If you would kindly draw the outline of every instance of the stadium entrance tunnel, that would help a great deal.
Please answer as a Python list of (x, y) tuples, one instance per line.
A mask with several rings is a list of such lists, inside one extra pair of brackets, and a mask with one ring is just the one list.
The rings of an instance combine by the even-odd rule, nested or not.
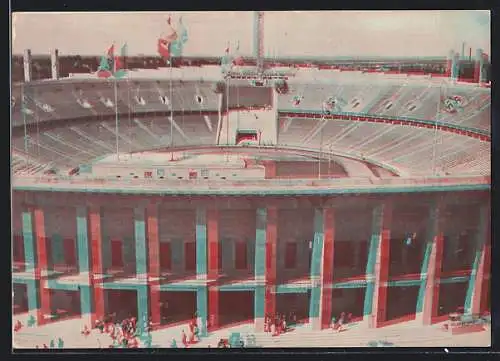
[(310, 291), (302, 293), (284, 293), (276, 295), (276, 316), (285, 316), (286, 320), (293, 325), (295, 319), (297, 324), (309, 322), (310, 292)]
[(29, 311), (28, 300), (28, 292), (26, 284), (19, 284), (15, 283), (13, 286), (13, 313), (18, 314), (25, 313)]
[(224, 291), (219, 293), (218, 305), (219, 307), (219, 327), (221, 328), (248, 322), (253, 322), (254, 318), (254, 309), (255, 305), (254, 296), (254, 291)]
[(138, 315), (137, 302), (137, 291), (133, 290), (104, 290), (105, 312), (106, 315), (112, 315), (112, 319), (116, 322), (120, 323), (124, 320), (134, 317), (137, 319)]
[(186, 323), (192, 320), (196, 312), (197, 300), (195, 291), (160, 291), (160, 307), (161, 325), (166, 325), (170, 326), (181, 323)]

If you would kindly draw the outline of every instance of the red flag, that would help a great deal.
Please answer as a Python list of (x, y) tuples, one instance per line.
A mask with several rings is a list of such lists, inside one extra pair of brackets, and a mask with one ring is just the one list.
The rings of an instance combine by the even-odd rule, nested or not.
[(157, 50), (161, 57), (168, 59), (170, 56), (170, 44), (169, 42), (165, 40), (160, 38), (158, 41)]
[(109, 58), (113, 58), (114, 54), (114, 43), (108, 50), (108, 56)]

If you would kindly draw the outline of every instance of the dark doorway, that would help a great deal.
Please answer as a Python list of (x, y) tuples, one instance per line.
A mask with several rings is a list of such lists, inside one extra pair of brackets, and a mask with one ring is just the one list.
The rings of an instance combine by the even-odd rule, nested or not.
[(415, 315), (416, 311), (416, 307), (418, 296), (419, 290), (419, 286), (411, 286), (407, 287), (388, 287), (387, 294), (387, 301), (386, 320), (388, 321), (400, 319), (410, 318)]
[(170, 324), (182, 322), (187, 322), (188, 320), (192, 320), (196, 312), (197, 302), (195, 291), (162, 291), (160, 294), (160, 311), (162, 324)]
[(443, 316), (455, 312), (460, 308), (464, 307), (468, 285), (467, 281), (462, 283), (455, 283), (441, 284), (439, 291), (439, 303), (438, 316)]
[(27, 285), (23, 284), (14, 284), (13, 287), (13, 291), (14, 295), (13, 300), (13, 313), (16, 314), (25, 313), (29, 311), (28, 307)]
[(279, 315), (285, 315), (289, 319), (290, 314), (294, 314), (298, 323), (303, 323), (308, 322), (309, 316), (310, 296), (310, 292), (305, 293), (292, 293), (276, 294), (276, 313)]
[(106, 290), (105, 295), (107, 298), (107, 306), (106, 313), (114, 315), (113, 319), (117, 322), (120, 322), (127, 318), (133, 317), (137, 317), (137, 292), (133, 290)]
[(344, 288), (342, 289), (334, 289), (332, 293), (332, 317), (338, 318), (343, 311), (346, 314), (352, 313), (353, 320), (362, 319), (364, 310), (365, 288)]
[(220, 315), (219, 322), (220, 326), (227, 326), (236, 323), (254, 320), (254, 291), (228, 291), (219, 293), (219, 311)]

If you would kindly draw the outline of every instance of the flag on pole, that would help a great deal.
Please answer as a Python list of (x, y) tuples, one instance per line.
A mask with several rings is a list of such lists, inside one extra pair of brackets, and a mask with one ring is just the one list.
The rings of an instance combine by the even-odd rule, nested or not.
[(105, 56), (101, 56), (100, 64), (98, 68), (97, 75), (100, 78), (108, 78), (112, 77), (117, 78), (122, 78), (126, 75), (125, 64), (125, 59), (127, 51), (127, 44), (124, 44), (121, 49), (121, 53), (120, 56), (115, 56), (115, 45), (113, 44), (108, 50)]
[(181, 17), (178, 22), (176, 33), (177, 33), (177, 39), (174, 40), (170, 45), (170, 55), (176, 57), (181, 57), (183, 53), (184, 47), (186, 43), (188, 40), (188, 33), (186, 28), (184, 25)]
[(108, 49), (106, 55), (101, 57), (100, 65), (99, 66), (97, 72), (97, 76), (100, 78), (108, 78), (112, 76), (114, 71), (114, 44), (109, 48)]
[(120, 56), (116, 56), (115, 59), (115, 70), (113, 76), (118, 79), (122, 78), (127, 75), (126, 64), (126, 59), (128, 48), (128, 46), (126, 42), (122, 47), (120, 51)]
[(161, 35), (158, 40), (157, 45), (157, 50), (160, 56), (167, 60), (171, 57), (171, 44), (178, 39), (178, 35), (176, 31), (171, 24), (171, 16), (167, 20), (167, 32)]
[(230, 53), (230, 48), (229, 43), (225, 50), (224, 56), (221, 59), (221, 68), (222, 72), (226, 72), (231, 70), (232, 66), (232, 59)]

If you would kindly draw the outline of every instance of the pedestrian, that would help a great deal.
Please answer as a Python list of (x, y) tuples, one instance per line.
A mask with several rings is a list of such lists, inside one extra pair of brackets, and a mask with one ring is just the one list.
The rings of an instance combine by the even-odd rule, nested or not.
[(182, 344), (186, 347), (188, 347), (188, 343), (186, 333), (182, 329), (181, 336)]
[(172, 348), (177, 348), (177, 344), (175, 339), (173, 337), (170, 344), (171, 349)]
[(62, 338), (60, 336), (58, 339), (58, 348), (62, 349), (63, 347), (64, 349), (64, 342)]
[(50, 349), (51, 348), (55, 348), (55, 344), (54, 340), (51, 340), (49, 344)]

